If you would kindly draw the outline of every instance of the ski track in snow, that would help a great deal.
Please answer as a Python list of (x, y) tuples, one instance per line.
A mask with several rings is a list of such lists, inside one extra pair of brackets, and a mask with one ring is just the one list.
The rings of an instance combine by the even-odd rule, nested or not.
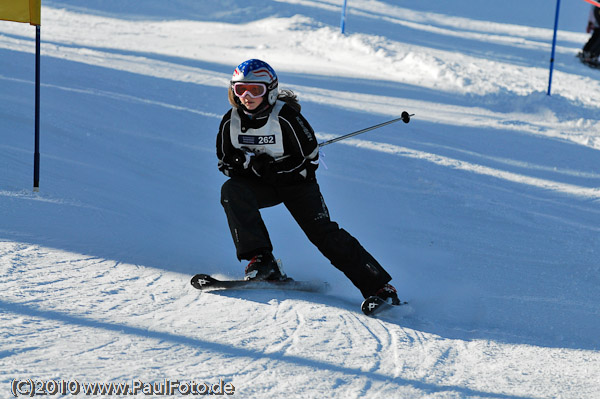
[[(3, 386), (7, 386), (10, 377), (65, 378), (86, 381), (126, 381), (133, 375), (142, 380), (159, 380), (165, 377), (213, 381), (218, 377), (233, 383), (242, 397), (287, 395), (291, 391), (312, 397), (334, 391), (338, 397), (419, 397), (428, 392), (435, 397), (471, 397), (510, 398), (530, 397), (531, 392), (521, 391), (518, 386), (533, 384), (538, 390), (533, 397), (558, 397), (572, 386), (581, 387), (590, 383), (589, 379), (600, 366), (600, 357), (594, 352), (501, 343), (493, 340), (454, 340), (401, 325), (420, 324), (418, 317), (371, 319), (361, 315), (355, 307), (331, 298), (331, 305), (323, 305), (324, 297), (311, 298), (303, 293), (274, 293), (269, 301), (261, 293), (248, 293), (242, 301), (236, 293), (211, 294), (200, 293), (188, 285), (188, 276), (25, 244), (0, 241), (0, 265), (2, 269), (0, 304), (3, 328), (3, 357), (11, 357), (11, 363), (2, 362)], [(545, 385), (537, 381), (539, 361), (557, 369), (551, 384)], [(508, 378), (514, 388), (502, 391), (496, 389)], [(226, 318), (220, 317), (221, 311), (236, 307)], [(220, 320), (218, 329), (207, 320)], [(582, 391), (583, 398), (593, 393)]]
[[(13, 379), (43, 379), (114, 382), (177, 380), (216, 383), (220, 378), (236, 386), (235, 398), (273, 398), (596, 398), (600, 388), (600, 354), (595, 336), (599, 327), (598, 286), (600, 172), (597, 161), (600, 148), (600, 84), (597, 76), (569, 62), (588, 35), (560, 30), (553, 97), (546, 97), (546, 60), (551, 29), (473, 19), (455, 15), (454, 6), (437, 5), (435, 12), (416, 11), (409, 3), (360, 0), (349, 2), (352, 25), (363, 29), (340, 35), (338, 0), (260, 0), (242, 5), (228, 0), (205, 10), (215, 21), (118, 17), (122, 8), (101, 3), (81, 6), (53, 0), (43, 7), (42, 61), (60, 69), (42, 80), (43, 94), (59, 104), (44, 116), (43, 182), (54, 182), (35, 194), (21, 181), (29, 150), (9, 133), (20, 130), (30, 116), (20, 110), (23, 90), (32, 91), (34, 81), (0, 58), (0, 114), (6, 127), (1, 126), (0, 160), (9, 172), (0, 175), (0, 303), (0, 396), (7, 396)], [(340, 216), (351, 215), (357, 229), (387, 262), (411, 305), (374, 319), (359, 313), (360, 296), (307, 250), (294, 248), (287, 256), (319, 261), (319, 266), (294, 269), (300, 276), (320, 272), (334, 285), (331, 294), (269, 291), (199, 293), (189, 285), (191, 257), (202, 254), (213, 271), (233, 258), (213, 253), (232, 249), (221, 242), (224, 221), (211, 215), (219, 211), (214, 179), (199, 172), (214, 155), (212, 134), (226, 106), (224, 99), (216, 105), (197, 97), (187, 102), (181, 88), (208, 97), (224, 94), (233, 64), (257, 55), (276, 67), (283, 87), (293, 89), (313, 114), (319, 140), (328, 140), (369, 117), (396, 118), (403, 109), (415, 114), (410, 124), (393, 127), (407, 136), (374, 132), (373, 139), (355, 138), (340, 142), (349, 155), (326, 149), (335, 166), (319, 171)], [(0, 21), (0, 53), (33, 54), (32, 27)], [(185, 136), (200, 124), (212, 137)], [(274, 223), (272, 236), (296, 234)], [(148, 124), (130, 116), (141, 110)], [(258, 9), (260, 19), (246, 17)]]

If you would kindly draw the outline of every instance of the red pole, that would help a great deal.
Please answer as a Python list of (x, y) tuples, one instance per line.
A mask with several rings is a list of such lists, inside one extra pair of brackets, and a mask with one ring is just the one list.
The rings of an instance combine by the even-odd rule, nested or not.
[(589, 3), (598, 7), (600, 7), (600, 2), (591, 0), (583, 0)]

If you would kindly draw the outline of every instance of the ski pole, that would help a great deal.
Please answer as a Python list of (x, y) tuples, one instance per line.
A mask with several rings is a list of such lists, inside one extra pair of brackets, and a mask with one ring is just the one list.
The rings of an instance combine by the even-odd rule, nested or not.
[(319, 143), (318, 146), (320, 147), (340, 141), (345, 139), (351, 137), (370, 131), (401, 120), (405, 123), (410, 123), (410, 117), (415, 115), (413, 114), (409, 114), (405, 111), (402, 111), (401, 117), (385, 122), (366, 128), (344, 135), (324, 142)]
[[(329, 140), (319, 143), (318, 146), (319, 148), (345, 139), (351, 137), (388, 125), (399, 121), (401, 120), (405, 123), (409, 123), (411, 118), (415, 114), (409, 114), (405, 111), (402, 111), (401, 117), (385, 122), (366, 128)], [(284, 156), (276, 158), (275, 161), (280, 161), (289, 157), (291, 155), (284, 155)]]

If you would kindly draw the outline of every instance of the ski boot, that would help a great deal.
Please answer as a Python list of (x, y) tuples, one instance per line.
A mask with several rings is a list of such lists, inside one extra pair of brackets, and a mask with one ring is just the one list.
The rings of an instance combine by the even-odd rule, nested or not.
[(261, 253), (254, 256), (250, 261), (245, 270), (245, 280), (257, 280), (280, 281), (286, 280), (287, 276), (283, 272), (279, 263), (270, 252), (266, 253)]
[(386, 302), (392, 305), (400, 305), (401, 301), (399, 299), (397, 294), (397, 290), (390, 284), (386, 284), (382, 287), (376, 291), (374, 295), (382, 299)]
[(589, 66), (596, 68), (598, 68), (599, 63), (598, 58), (598, 54), (586, 51), (583, 51), (579, 53), (578, 52), (577, 57), (580, 58), (581, 62)]

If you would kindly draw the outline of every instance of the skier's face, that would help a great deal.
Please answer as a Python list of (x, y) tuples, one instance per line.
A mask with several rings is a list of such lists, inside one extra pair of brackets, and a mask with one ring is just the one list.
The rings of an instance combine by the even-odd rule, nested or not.
[(244, 106), (248, 110), (252, 111), (259, 107), (264, 100), (264, 98), (263, 97), (255, 98), (252, 97), (246, 93), (241, 97), (239, 97), (240, 101)]

